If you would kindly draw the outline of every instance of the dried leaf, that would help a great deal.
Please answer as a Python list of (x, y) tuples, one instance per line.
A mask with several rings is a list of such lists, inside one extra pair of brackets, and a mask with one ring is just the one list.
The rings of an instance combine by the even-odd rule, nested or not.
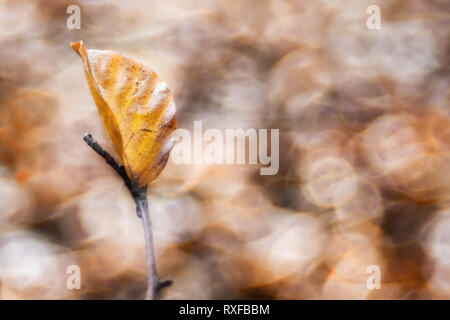
[(72, 48), (79, 54), (83, 61), (87, 81), (106, 130), (130, 178), (136, 186), (143, 187), (158, 177), (166, 163), (173, 144), (172, 133), (176, 129), (175, 108), (172, 95), (165, 83), (161, 81), (158, 75), (146, 66), (134, 60), (111, 51), (91, 50), (86, 50), (82, 41), (72, 44)]

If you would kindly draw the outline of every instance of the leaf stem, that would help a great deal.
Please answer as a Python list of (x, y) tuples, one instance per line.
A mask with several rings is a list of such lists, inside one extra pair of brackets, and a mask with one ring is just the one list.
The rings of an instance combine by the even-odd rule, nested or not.
[(137, 215), (141, 220), (143, 225), (146, 248), (147, 272), (147, 285), (146, 300), (153, 300), (157, 298), (159, 291), (163, 288), (172, 284), (172, 280), (167, 280), (161, 281), (157, 273), (156, 266), (156, 262), (151, 222), (148, 208), (147, 191), (147, 187), (141, 188), (136, 188), (126, 173), (125, 168), (121, 165), (93, 139), (92, 134), (86, 134), (82, 139), (99, 155), (115, 170), (122, 179), (130, 192), (135, 202)]

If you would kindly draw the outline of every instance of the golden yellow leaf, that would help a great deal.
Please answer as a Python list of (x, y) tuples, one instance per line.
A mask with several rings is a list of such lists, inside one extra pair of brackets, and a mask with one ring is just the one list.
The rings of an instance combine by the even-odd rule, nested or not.
[(72, 48), (82, 57), (86, 77), (90, 90), (96, 104), (106, 131), (110, 138), (132, 182), (139, 188), (143, 187), (158, 177), (166, 163), (173, 144), (172, 133), (176, 129), (175, 106), (172, 95), (165, 83), (161, 81), (158, 75), (146, 66), (132, 59), (111, 51), (91, 50), (86, 50), (82, 41), (72, 44)]

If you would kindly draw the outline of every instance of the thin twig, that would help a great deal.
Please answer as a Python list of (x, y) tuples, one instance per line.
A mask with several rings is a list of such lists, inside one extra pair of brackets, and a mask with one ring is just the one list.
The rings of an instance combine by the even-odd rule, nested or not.
[(154, 252), (153, 247), (154, 247), (152, 234), (151, 227), (151, 223), (149, 215), (147, 199), (145, 195), (143, 197), (135, 199), (136, 201), (136, 211), (141, 218), (142, 224), (143, 224), (144, 232), (147, 236), (145, 237), (146, 243), (147, 263), (148, 284), (147, 296), (145, 297), (149, 300), (155, 299), (155, 295), (158, 289), (159, 278), (157, 274)]
[(115, 170), (122, 179), (130, 192), (136, 204), (136, 213), (141, 220), (143, 225), (146, 247), (147, 269), (147, 288), (146, 299), (151, 300), (156, 299), (158, 294), (161, 289), (172, 284), (172, 280), (167, 280), (161, 281), (157, 273), (152, 230), (148, 207), (148, 203), (146, 194), (147, 190), (147, 187), (141, 188), (136, 188), (126, 173), (125, 168), (121, 165), (93, 139), (92, 134), (86, 134), (82, 139), (98, 154)]
[(84, 141), (99, 155), (117, 172), (124, 182), (131, 194), (134, 199), (138, 196), (136, 193), (138, 189), (133, 186), (133, 184), (126, 173), (125, 168), (117, 163), (115, 159), (96, 142), (93, 138), (91, 134), (86, 134), (83, 138)]

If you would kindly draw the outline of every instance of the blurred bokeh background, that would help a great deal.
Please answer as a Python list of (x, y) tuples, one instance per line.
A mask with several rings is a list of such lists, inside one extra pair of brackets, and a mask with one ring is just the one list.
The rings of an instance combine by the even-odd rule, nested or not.
[[(260, 176), (258, 167), (241, 165), (174, 165), (171, 161), (148, 193), (157, 253), (157, 265), (161, 276), (175, 282), (161, 294), (164, 299), (270, 298), (281, 299), (450, 299), (450, 107), (449, 103), (450, 3), (445, 0), (342, 0), (338, 1), (264, 0), (142, 0), (132, 1), (0, 0), (0, 299), (141, 299), (145, 288), (144, 237), (131, 197), (118, 176), (81, 140), (88, 131), (113, 154), (85, 80), (81, 62), (69, 44), (82, 39), (88, 49), (109, 49), (137, 59), (155, 70), (174, 92), (179, 127), (192, 130), (193, 120), (202, 120), (205, 128), (280, 128), (280, 171), (274, 176)], [(66, 267), (75, 264), (81, 266), (81, 290), (66, 289)], [(81, 30), (68, 30), (66, 8), (73, 3), (81, 8)], [(366, 7), (373, 4), (381, 7), (381, 30), (368, 30)], [(368, 290), (366, 268), (374, 264), (381, 268), (381, 290)]]

